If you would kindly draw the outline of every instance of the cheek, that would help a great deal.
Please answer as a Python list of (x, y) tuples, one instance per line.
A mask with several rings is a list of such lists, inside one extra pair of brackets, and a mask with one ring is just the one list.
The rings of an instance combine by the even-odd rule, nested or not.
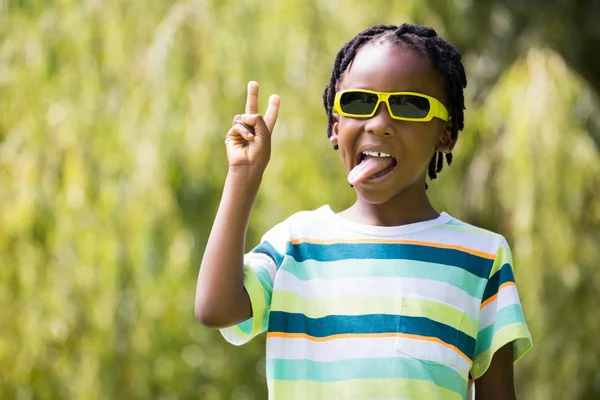
[(354, 157), (355, 159), (354, 147), (357, 139), (360, 135), (362, 128), (361, 121), (347, 118), (341, 118), (337, 125), (338, 131), (338, 143), (341, 160), (346, 169), (351, 169), (355, 162)]
[(345, 146), (352, 145), (358, 136), (362, 129), (361, 121), (359, 120), (347, 118), (342, 118), (338, 123), (337, 127), (338, 139), (341, 144), (343, 142)]
[(421, 148), (425, 151), (429, 151), (433, 152), (440, 139), (442, 131), (438, 129), (438, 125), (427, 121), (427, 123), (413, 123), (410, 127), (406, 127), (404, 133), (406, 138), (412, 142), (415, 147)]

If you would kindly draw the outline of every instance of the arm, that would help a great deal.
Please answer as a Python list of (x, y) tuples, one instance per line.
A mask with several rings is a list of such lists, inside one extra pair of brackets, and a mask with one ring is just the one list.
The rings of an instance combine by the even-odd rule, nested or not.
[(487, 371), (479, 379), (475, 380), (475, 400), (517, 400), (514, 389), (513, 370), (513, 344), (509, 343), (498, 350), (494, 355)]
[(243, 285), (243, 263), (245, 238), (251, 210), (265, 169), (270, 157), (270, 137), (278, 114), (279, 100), (278, 96), (271, 96), (264, 120), (257, 112), (258, 94), (258, 84), (250, 82), (248, 86), (248, 96), (245, 116), (235, 116), (233, 126), (227, 134), (226, 142), (229, 170), (226, 180), (221, 201), (203, 257), (197, 283), (195, 306), (195, 315), (200, 322), (209, 327), (224, 327), (233, 325), (252, 317), (252, 310), (249, 297)]

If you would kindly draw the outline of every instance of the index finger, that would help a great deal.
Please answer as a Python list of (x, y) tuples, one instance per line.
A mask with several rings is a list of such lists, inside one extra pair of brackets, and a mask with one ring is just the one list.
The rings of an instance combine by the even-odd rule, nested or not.
[(280, 105), (280, 100), (279, 96), (274, 94), (270, 96), (269, 100), (268, 107), (265, 114), (264, 120), (270, 132), (272, 132), (278, 117), (278, 113)]
[(247, 88), (247, 99), (245, 111), (246, 114), (258, 114), (258, 99), (259, 87), (258, 83), (254, 81), (249, 81)]

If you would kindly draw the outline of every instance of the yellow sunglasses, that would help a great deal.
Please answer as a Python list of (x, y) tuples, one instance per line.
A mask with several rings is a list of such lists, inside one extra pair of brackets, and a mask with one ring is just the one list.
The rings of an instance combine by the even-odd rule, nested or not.
[(436, 117), (444, 121), (449, 121), (448, 111), (445, 106), (438, 100), (430, 96), (414, 92), (380, 92), (358, 89), (342, 90), (336, 94), (334, 102), (334, 111), (342, 116), (356, 118), (371, 118), (376, 112), (381, 102), (386, 103), (391, 118), (398, 120), (421, 122), (429, 121)]

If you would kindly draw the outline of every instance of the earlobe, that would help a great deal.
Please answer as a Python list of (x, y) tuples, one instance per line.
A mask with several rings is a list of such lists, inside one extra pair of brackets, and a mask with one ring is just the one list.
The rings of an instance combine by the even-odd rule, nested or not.
[(333, 116), (333, 120), (331, 132), (331, 135), (329, 139), (335, 149), (337, 149), (338, 143), (338, 117), (335, 113)]
[(448, 153), (452, 152), (456, 144), (456, 140), (452, 139), (452, 134), (451, 127), (448, 123), (444, 129), (441, 135), (438, 143), (435, 148), (436, 151), (443, 153)]

